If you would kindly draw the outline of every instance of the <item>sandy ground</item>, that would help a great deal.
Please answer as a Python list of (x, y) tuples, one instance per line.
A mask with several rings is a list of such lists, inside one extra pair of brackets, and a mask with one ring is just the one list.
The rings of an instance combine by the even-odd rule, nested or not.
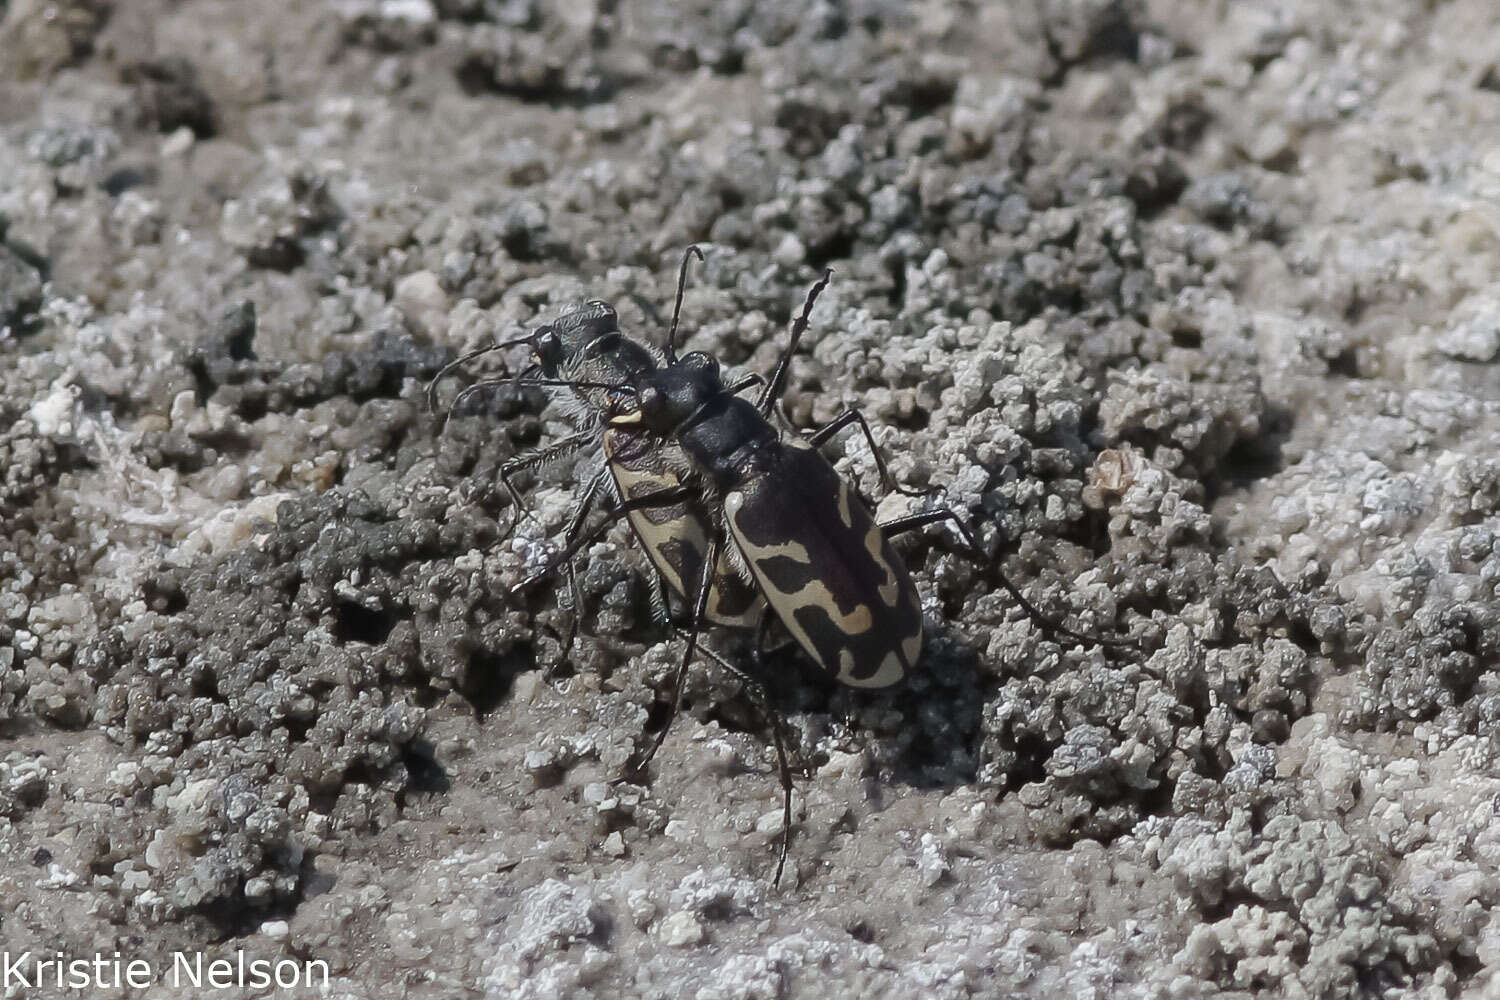
[[(922, 2), (541, 3), (537, 0), (0, 0), (0, 945), (23, 962), (3, 997), (97, 995), (37, 980), (36, 958), (143, 960), (153, 975), (136, 997), (265, 995), (249, 986), (194, 990), (169, 975), (175, 955), (327, 963), (329, 984), (276, 991), (306, 997), (1500, 997), (1500, 597), (1500, 9), (1488, 0)], [(801, 428), (862, 408), (897, 475), (972, 519), (989, 560), (962, 560), (940, 527), (902, 544), (927, 612), (927, 651), (906, 684), (887, 692), (840, 688), (797, 653), (771, 658), (765, 678), (799, 763), (788, 875), (771, 886), (781, 822), (775, 759), (757, 704), (726, 670), (698, 667), (660, 754), (645, 771), (630, 765), (664, 723), (679, 646), (653, 619), (644, 559), (622, 528), (583, 553), (581, 638), (562, 656), (573, 609), (555, 581), (516, 598), (510, 589), (554, 553), (590, 458), (520, 477), (535, 515), (519, 524), (496, 474), (508, 457), (569, 433), (567, 412), (536, 388), (477, 393), (444, 424), (423, 402), (424, 383), (461, 350), (536, 327), (584, 296), (613, 301), (630, 336), (660, 341), (684, 246), (705, 247), (683, 304), (688, 343), (739, 371), (769, 372), (803, 294), (825, 265), (836, 271), (793, 369), (786, 411)], [(1102, 647), (1044, 633), (998, 585), (1000, 568), (1048, 612), (1083, 630), (1134, 636), (1140, 649)], [(875, 493), (875, 467), (857, 431), (826, 448), (841, 472)], [(440, 399), (525, 362), (495, 355), (440, 385)], [(736, 663), (749, 661), (744, 638), (715, 630), (708, 641)], [(885, 516), (922, 506), (892, 495)]]

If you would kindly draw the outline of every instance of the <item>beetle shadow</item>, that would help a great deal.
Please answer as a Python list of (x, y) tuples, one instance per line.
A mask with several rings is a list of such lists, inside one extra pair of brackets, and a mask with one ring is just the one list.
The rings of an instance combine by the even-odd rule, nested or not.
[[(981, 679), (979, 650), (958, 631), (945, 623), (927, 621), (928, 632), (923, 655), (904, 683), (891, 691), (878, 693), (879, 704), (901, 718), (894, 732), (885, 724), (865, 737), (891, 782), (918, 789), (949, 791), (976, 783), (980, 772), (985, 694)], [(845, 697), (869, 700), (872, 695), (852, 690)]]
[[(915, 670), (901, 683), (889, 689), (869, 690), (848, 687), (811, 665), (799, 649), (781, 651), (745, 673), (760, 683), (773, 710), (788, 722), (794, 771), (812, 774), (828, 762), (830, 751), (869, 754), (877, 771), (894, 783), (916, 788), (949, 790), (975, 783), (979, 773), (984, 697), (980, 677), (978, 650), (954, 628), (929, 623), (927, 647)], [(796, 736), (799, 730), (812, 741), (809, 746)]]

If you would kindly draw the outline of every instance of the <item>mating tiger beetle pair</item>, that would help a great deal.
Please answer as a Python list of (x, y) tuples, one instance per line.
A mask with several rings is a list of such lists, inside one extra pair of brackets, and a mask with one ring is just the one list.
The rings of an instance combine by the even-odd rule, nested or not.
[[(924, 640), (919, 596), (891, 538), (941, 521), (952, 524), (970, 557), (988, 564), (966, 523), (951, 508), (939, 507), (878, 523), (863, 499), (821, 454), (818, 447), (852, 424), (859, 424), (872, 451), (884, 489), (926, 496), (893, 483), (864, 416), (852, 408), (809, 435), (781, 427), (775, 408), (787, 385), (789, 366), (817, 298), (831, 278), (827, 270), (810, 290), (769, 381), (756, 374), (725, 384), (717, 360), (699, 351), (677, 356), (677, 331), (689, 262), (703, 254), (693, 245), (683, 256), (669, 335), (661, 352), (622, 335), (612, 306), (594, 300), (521, 338), (489, 345), (455, 360), (432, 381), (485, 353), (523, 344), (532, 350), (532, 364), (515, 376), (471, 385), (454, 402), (487, 385), (515, 383), (568, 391), (581, 427), (577, 432), (505, 463), (500, 474), (519, 519), (526, 506), (511, 477), (590, 447), (602, 454), (604, 464), (585, 486), (557, 557), (514, 589), (517, 595), (562, 568), (573, 596), (575, 614), (563, 649), (569, 649), (582, 607), (573, 558), (622, 519), (628, 522), (655, 572), (657, 608), (684, 644), (674, 686), (673, 716), (705, 625), (755, 629), (754, 664), (759, 668), (772, 625), (777, 622), (816, 664), (846, 686), (885, 689), (900, 682), (917, 663)], [(792, 783), (779, 719), (760, 690), (758, 669), (748, 673), (706, 647), (704, 653), (746, 681), (767, 715), (778, 758), (783, 794), (783, 827), (774, 884), (779, 884), (790, 844)], [(1049, 631), (1092, 643), (1131, 645), (1072, 631), (1043, 616), (1003, 574), (995, 576), (1032, 618)], [(671, 716), (637, 766), (648, 764), (665, 738)], [(589, 529), (589, 517), (602, 498), (609, 516)], [(742, 395), (757, 386), (760, 392), (753, 402)]]

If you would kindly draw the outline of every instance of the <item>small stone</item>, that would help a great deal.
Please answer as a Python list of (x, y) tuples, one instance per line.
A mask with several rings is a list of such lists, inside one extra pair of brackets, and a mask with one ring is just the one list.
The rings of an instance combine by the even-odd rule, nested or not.
[(73, 433), (72, 412), (79, 393), (75, 386), (57, 384), (47, 396), (33, 403), (28, 414), (41, 435), (49, 437), (67, 437)]
[(432, 24), (437, 18), (436, 10), (430, 0), (384, 0), (380, 6), (380, 15), (384, 20), (401, 21), (416, 25)]
[(790, 268), (795, 267), (803, 262), (806, 257), (806, 248), (800, 239), (793, 233), (787, 233), (779, 242), (772, 255), (774, 261), (780, 266)]
[(921, 852), (918, 862), (918, 868), (923, 886), (930, 888), (936, 885), (951, 870), (939, 840), (931, 834), (923, 834), (921, 844)]
[(704, 928), (693, 913), (686, 911), (678, 911), (665, 918), (660, 926), (659, 935), (661, 942), (669, 947), (687, 947), (701, 944), (705, 937)]
[(169, 159), (182, 156), (191, 150), (196, 140), (195, 134), (190, 127), (183, 125), (171, 132), (162, 142), (160, 148), (160, 154), (163, 159)]
[(426, 269), (406, 275), (397, 281), (393, 301), (397, 308), (407, 320), (429, 335), (436, 335), (446, 331), (446, 320), (449, 309), (448, 297), (435, 273)]
[(1452, 327), (1437, 337), (1436, 346), (1439, 352), (1457, 360), (1484, 363), (1492, 362), (1500, 353), (1500, 301), (1486, 296), (1471, 296), (1453, 310)]
[(761, 815), (756, 821), (755, 829), (758, 834), (765, 835), (779, 834), (783, 830), (784, 824), (784, 811), (781, 807)]

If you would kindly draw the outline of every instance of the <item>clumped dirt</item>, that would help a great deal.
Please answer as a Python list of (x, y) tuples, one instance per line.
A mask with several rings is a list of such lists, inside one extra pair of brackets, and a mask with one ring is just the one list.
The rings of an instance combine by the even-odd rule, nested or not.
[[(0, 940), (7, 953), (138, 956), (165, 970), (176, 953), (328, 963), (332, 989), (284, 989), (285, 996), (1138, 996), (1440, 997), (1489, 995), (1500, 969), (1500, 458), (1500, 13), (1483, 0), (1211, 4), (1144, 0), (550, 5), (531, 0), (8, 1), (0, 3)], [(705, 249), (684, 297), (686, 343), (741, 371), (769, 372), (811, 281), (835, 269), (791, 374), (786, 413), (805, 429), (858, 406), (902, 481), (930, 489), (973, 522), (988, 562), (964, 560), (941, 528), (902, 543), (928, 615), (928, 645), (915, 675), (892, 692), (839, 689), (799, 655), (774, 656), (765, 680), (800, 762), (788, 876), (773, 888), (781, 794), (762, 711), (737, 677), (709, 663), (691, 673), (681, 715), (649, 769), (631, 766), (665, 721), (680, 646), (654, 619), (645, 561), (621, 528), (581, 555), (581, 610), (555, 585), (511, 592), (554, 554), (589, 460), (522, 476), (532, 513), (519, 518), (497, 476), (509, 457), (569, 433), (568, 412), (535, 388), (500, 387), (432, 413), (422, 390), (459, 352), (536, 327), (583, 297), (612, 301), (628, 334), (659, 343), (687, 244)], [(999, 572), (1074, 628), (1135, 637), (1138, 649), (1083, 644), (1038, 628), (1000, 585)], [(857, 430), (826, 448), (842, 473), (874, 492), (877, 468)], [(465, 384), (524, 363), (502, 353), (439, 385), (445, 406)], [(747, 663), (746, 638), (713, 632), (714, 649)], [(879, 502), (886, 517), (921, 505), (897, 494)]]

